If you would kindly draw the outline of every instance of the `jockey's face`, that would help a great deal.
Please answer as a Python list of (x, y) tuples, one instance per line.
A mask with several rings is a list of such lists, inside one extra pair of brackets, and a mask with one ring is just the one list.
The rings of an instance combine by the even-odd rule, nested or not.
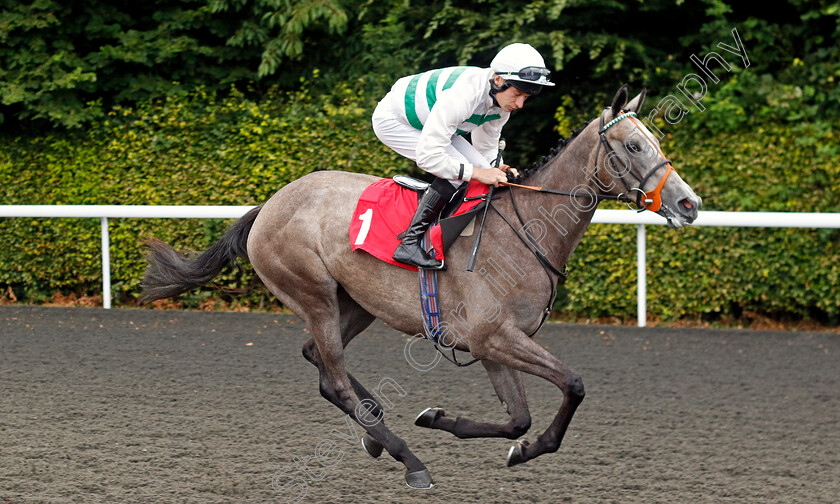
[[(509, 112), (522, 108), (526, 99), (532, 96), (510, 85), (508, 88), (501, 92), (495, 94), (495, 98), (499, 105), (504, 111)], [(495, 76), (495, 84), (501, 87), (505, 82), (503, 78), (499, 76)]]

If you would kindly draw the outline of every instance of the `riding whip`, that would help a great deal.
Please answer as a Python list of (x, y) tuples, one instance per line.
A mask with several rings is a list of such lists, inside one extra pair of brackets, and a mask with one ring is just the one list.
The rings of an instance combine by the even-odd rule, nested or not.
[[(485, 204), (479, 229), (472, 249), (470, 258), (465, 271), (473, 272), (482, 235), (487, 214), (495, 187), (491, 185), (486, 196)], [(493, 165), (494, 168), (499, 168), (501, 160), (502, 154), (506, 146), (506, 143), (504, 139), (500, 139), (498, 153)]]

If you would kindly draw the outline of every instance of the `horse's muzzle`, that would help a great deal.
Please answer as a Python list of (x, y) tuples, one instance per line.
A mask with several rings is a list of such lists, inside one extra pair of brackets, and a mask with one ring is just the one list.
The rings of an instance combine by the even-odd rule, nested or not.
[(699, 196), (693, 195), (693, 197), (688, 197), (684, 198), (677, 203), (676, 208), (680, 218), (684, 221), (685, 224), (691, 224), (697, 219), (699, 209), (702, 205), (702, 200)]

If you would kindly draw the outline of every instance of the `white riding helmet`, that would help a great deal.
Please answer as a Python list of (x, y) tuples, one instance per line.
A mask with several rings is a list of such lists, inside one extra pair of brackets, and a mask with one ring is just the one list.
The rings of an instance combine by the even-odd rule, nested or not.
[(495, 56), (490, 65), (494, 72), (505, 80), (509, 84), (522, 91), (531, 95), (539, 94), (543, 86), (555, 86), (550, 80), (550, 72), (545, 66), (544, 60), (537, 50), (527, 43), (514, 43), (505, 47)]

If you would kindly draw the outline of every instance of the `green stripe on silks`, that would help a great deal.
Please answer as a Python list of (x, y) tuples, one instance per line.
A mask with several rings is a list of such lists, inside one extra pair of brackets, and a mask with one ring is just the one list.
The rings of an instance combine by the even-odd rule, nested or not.
[(429, 110), (431, 110), (434, 105), (436, 101), (436, 88), (438, 79), (440, 75), (443, 71), (443, 69), (440, 69), (433, 72), (432, 73), (428, 82), (426, 90), (426, 97)]
[(415, 102), (417, 88), (421, 75), (417, 74), (411, 79), (406, 90), (405, 99), (406, 116), (411, 126), (422, 131), (423, 125), (417, 116)]
[(466, 136), (469, 132), (464, 131), (459, 129), (457, 129), (456, 132), (456, 134), (462, 136)]
[(452, 71), (452, 72), (445, 83), (442, 89), (444, 91), (452, 87), (457, 79), (466, 69), (466, 67), (459, 67)]
[[(433, 72), (431, 75), (427, 85), (426, 92), (427, 104), (430, 111), (436, 102), (436, 92), (437, 82), (441, 73), (443, 72), (443, 68)], [(465, 69), (466, 68), (455, 68), (447, 79), (443, 86), (442, 91), (450, 88)]]
[[(411, 79), (406, 89), (405, 102), (406, 116), (410, 125), (416, 129), (422, 130), (423, 126), (417, 114), (416, 107), (416, 100), (417, 88), (422, 74), (418, 74)], [(426, 99), (430, 111), (436, 102), (436, 88), (439, 77), (443, 70), (441, 69), (432, 72), (426, 88)], [(442, 91), (452, 87), (457, 79), (466, 69), (465, 67), (460, 67), (453, 70), (444, 84)], [(466, 134), (464, 131), (457, 134)]]
[(502, 117), (498, 114), (483, 116), (475, 114), (469, 118), (464, 121), (474, 124), (478, 126), (482, 125), (484, 123), (501, 118)]

